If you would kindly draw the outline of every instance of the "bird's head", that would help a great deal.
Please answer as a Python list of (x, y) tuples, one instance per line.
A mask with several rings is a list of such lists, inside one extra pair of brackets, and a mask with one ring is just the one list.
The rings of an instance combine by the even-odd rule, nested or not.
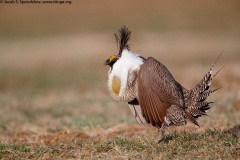
[(130, 44), (128, 42), (130, 39), (131, 31), (126, 27), (124, 26), (119, 29), (119, 32), (114, 34), (116, 39), (117, 45), (117, 46), (119, 50), (117, 55), (110, 56), (104, 63), (105, 65), (109, 65), (111, 67), (121, 58), (123, 50), (127, 50), (130, 51)]
[(109, 65), (111, 68), (115, 62), (120, 58), (119, 55), (112, 55), (114, 56), (110, 56), (104, 63), (104, 65)]

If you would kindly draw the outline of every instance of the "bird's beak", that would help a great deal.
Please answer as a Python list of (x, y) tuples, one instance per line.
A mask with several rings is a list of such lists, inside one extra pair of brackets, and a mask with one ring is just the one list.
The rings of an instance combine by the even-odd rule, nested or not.
[(110, 62), (110, 60), (108, 58), (104, 63), (104, 65), (108, 65)]

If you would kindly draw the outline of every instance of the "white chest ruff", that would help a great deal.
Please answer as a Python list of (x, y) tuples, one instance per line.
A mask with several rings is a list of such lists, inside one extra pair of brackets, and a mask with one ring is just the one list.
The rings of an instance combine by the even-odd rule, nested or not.
[(122, 54), (122, 57), (114, 64), (112, 69), (109, 70), (108, 77), (108, 89), (110, 93), (113, 98), (119, 101), (123, 101), (127, 102), (131, 101), (135, 98), (137, 97), (138, 88), (137, 83), (137, 76), (141, 65), (143, 64), (143, 60), (137, 55), (130, 52), (126, 50), (124, 50)]
[[(112, 75), (110, 79), (109, 77), (108, 84), (108, 89), (111, 95), (115, 100), (127, 102), (132, 101), (137, 95), (137, 83), (134, 83), (136, 82), (130, 84), (124, 85), (125, 83), (122, 78), (115, 76), (117, 75), (113, 75), (113, 77)], [(120, 80), (120, 85), (119, 89), (117, 85), (117, 87), (113, 87), (116, 86), (115, 82), (114, 82), (116, 78)]]

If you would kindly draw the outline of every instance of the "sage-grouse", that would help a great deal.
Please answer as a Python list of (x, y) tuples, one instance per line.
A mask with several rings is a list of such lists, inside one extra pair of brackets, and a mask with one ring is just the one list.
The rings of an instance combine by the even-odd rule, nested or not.
[(167, 68), (162, 63), (151, 57), (146, 59), (138, 54), (132, 52), (130, 46), (129, 41), (131, 32), (124, 25), (115, 36), (119, 50), (117, 54), (112, 56), (105, 61), (105, 65), (109, 65), (110, 67), (108, 74), (108, 89), (112, 97), (117, 100), (120, 101), (128, 102), (131, 111), (137, 122), (141, 125), (147, 126), (151, 125), (159, 129), (159, 134), (156, 139), (158, 143), (162, 140), (165, 126), (176, 126), (185, 125), (188, 120), (198, 126), (197, 118), (206, 115), (206, 111), (210, 109), (211, 102), (205, 102), (206, 98), (216, 90), (209, 90), (212, 80), (212, 70), (218, 59), (216, 61), (211, 68), (199, 83), (191, 90), (186, 89), (177, 82)]

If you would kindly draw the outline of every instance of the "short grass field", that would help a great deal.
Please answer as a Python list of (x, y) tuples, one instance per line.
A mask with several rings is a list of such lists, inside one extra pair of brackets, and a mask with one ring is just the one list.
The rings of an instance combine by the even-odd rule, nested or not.
[[(240, 159), (240, 17), (240, 3), (236, 1), (173, 1), (169, 2), (161, 1), (124, 1), (115, 2), (111, 1), (93, 2), (73, 0), (72, 5), (34, 5), (0, 4), (0, 159)], [(208, 71), (219, 54), (223, 51), (222, 55), (214, 69), (215, 73), (224, 66), (220, 73), (213, 80), (212, 88), (224, 87), (210, 95), (208, 101), (214, 102), (208, 115), (199, 119), (200, 128), (190, 123), (184, 126), (167, 128), (163, 142), (159, 144), (153, 143), (158, 130), (152, 127), (147, 128), (139, 126), (132, 115), (126, 103), (115, 101), (107, 91), (107, 74), (109, 67), (102, 65), (106, 59), (118, 52), (113, 34), (123, 25), (132, 30), (132, 50), (146, 57), (152, 56), (167, 66), (177, 81), (189, 89), (193, 88)]]

